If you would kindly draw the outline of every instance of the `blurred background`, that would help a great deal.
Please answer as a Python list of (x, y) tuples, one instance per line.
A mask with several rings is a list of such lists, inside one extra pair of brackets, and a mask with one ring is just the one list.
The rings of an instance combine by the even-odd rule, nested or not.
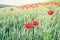
[(0, 0), (0, 8), (3, 7), (9, 6), (7, 7), (12, 6), (18, 6), (22, 5), (35, 3), (42, 2), (51, 2), (49, 1), (55, 2), (59, 2), (60, 0)]
[(0, 9), (1, 7), (5, 7), (9, 6), (7, 7), (12, 6), (17, 6), (29, 4), (41, 2), (48, 2), (48, 0), (0, 0)]

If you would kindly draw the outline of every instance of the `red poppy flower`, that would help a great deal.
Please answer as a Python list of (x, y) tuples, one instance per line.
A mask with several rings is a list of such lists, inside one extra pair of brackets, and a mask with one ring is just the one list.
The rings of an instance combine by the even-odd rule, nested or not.
[(53, 15), (54, 13), (53, 9), (52, 11), (51, 9), (49, 12), (48, 10), (48, 15)]
[(32, 24), (28, 23), (27, 23), (23, 26), (26, 28), (32, 28)]
[(39, 22), (35, 20), (35, 21), (32, 22), (32, 24), (36, 26), (39, 25)]

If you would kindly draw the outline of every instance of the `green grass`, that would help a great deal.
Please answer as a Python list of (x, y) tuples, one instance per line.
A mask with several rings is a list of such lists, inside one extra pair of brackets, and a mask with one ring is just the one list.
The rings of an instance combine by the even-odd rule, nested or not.
[[(42, 6), (38, 7), (33, 9), (34, 8), (23, 9), (25, 10), (22, 9), (18, 9), (16, 7), (14, 11), (9, 11), (9, 8), (0, 8), (0, 40), (60, 40), (60, 7), (56, 6)], [(27, 22), (31, 22), (30, 23), (34, 20), (38, 20), (40, 24), (41, 25), (36, 26), (31, 29), (28, 29), (24, 28), (24, 24)], [(50, 10), (50, 9), (54, 11), (54, 14), (50, 16), (48, 15), (47, 11)]]

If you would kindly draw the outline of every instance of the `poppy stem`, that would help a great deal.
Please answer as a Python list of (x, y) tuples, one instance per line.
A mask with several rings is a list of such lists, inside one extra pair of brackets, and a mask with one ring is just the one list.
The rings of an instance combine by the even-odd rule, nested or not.
[(34, 26), (33, 28), (32, 31), (33, 29), (32, 34), (32, 40), (34, 40)]

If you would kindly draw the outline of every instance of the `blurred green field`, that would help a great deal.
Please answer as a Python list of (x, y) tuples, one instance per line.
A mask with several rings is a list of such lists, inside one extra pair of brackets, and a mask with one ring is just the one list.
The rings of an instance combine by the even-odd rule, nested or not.
[[(33, 9), (34, 8), (23, 9), (25, 10), (22, 9), (14, 8), (14, 11), (10, 11), (9, 9), (11, 8), (0, 8), (0, 40), (60, 40), (60, 7), (58, 6), (42, 6), (38, 7)], [(31, 22), (30, 23), (34, 20), (38, 20), (40, 24), (40, 25), (37, 26), (32, 28), (33, 29), (30, 29), (24, 28), (24, 24), (27, 22)], [(54, 14), (50, 16), (48, 15), (47, 11), (50, 11), (48, 10), (53, 10), (54, 12)]]
[(60, 2), (60, 0), (50, 0), (48, 1), (55, 2)]

